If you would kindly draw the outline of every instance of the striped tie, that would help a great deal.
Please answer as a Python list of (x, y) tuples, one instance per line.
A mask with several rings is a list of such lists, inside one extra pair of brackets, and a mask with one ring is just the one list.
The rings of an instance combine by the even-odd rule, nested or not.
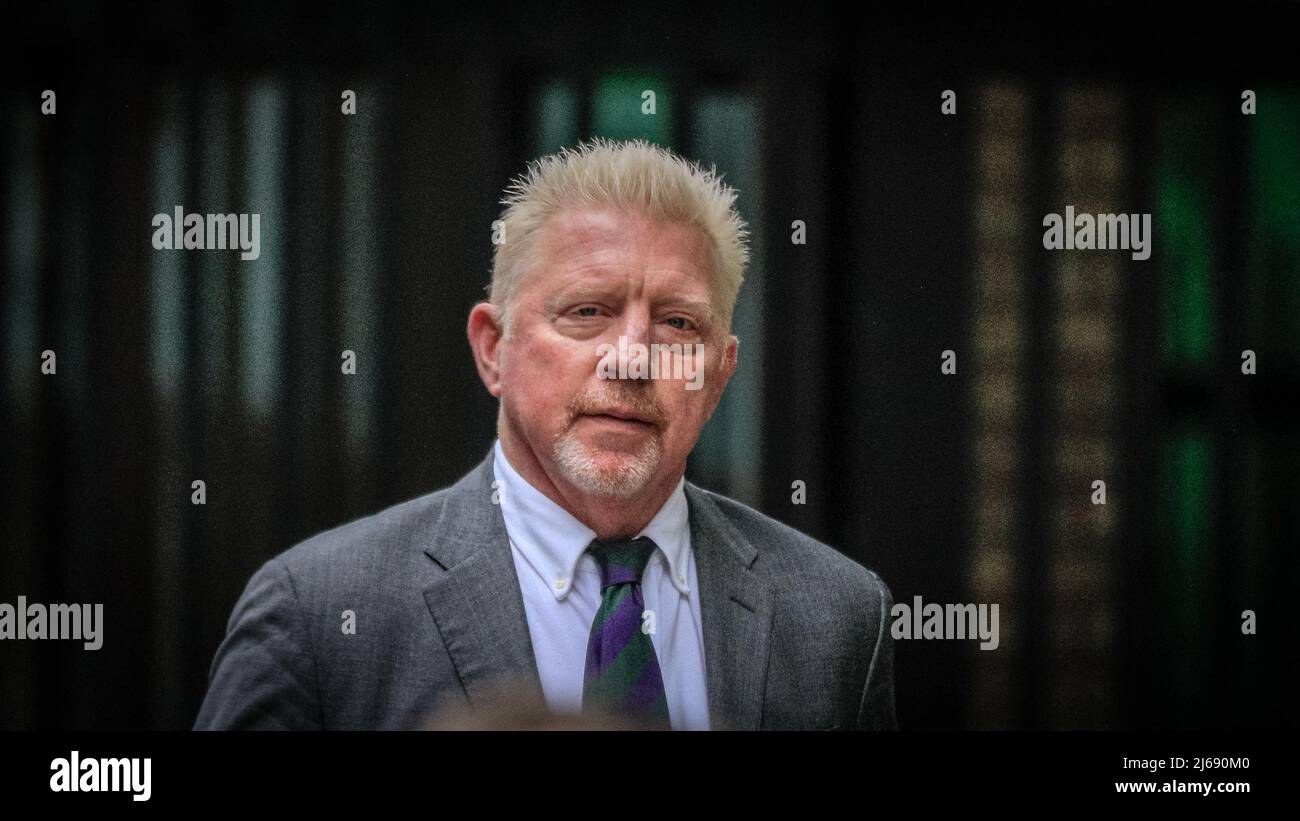
[(649, 538), (641, 537), (633, 540), (606, 541), (594, 540), (588, 548), (600, 568), (602, 592), (601, 604), (593, 621), (587, 651), (584, 680), (583, 704), (620, 716), (630, 717), (647, 725), (665, 729), (669, 727), (669, 715), (661, 671), (650, 636), (641, 629), (645, 609), (640, 579), (657, 546)]

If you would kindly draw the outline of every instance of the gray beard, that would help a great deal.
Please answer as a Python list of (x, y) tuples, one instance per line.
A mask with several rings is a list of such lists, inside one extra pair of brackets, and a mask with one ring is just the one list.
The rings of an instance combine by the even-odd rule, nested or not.
[(642, 491), (654, 476), (658, 468), (662, 453), (658, 439), (652, 437), (640, 453), (618, 466), (611, 468), (600, 465), (588, 448), (578, 438), (572, 427), (556, 438), (553, 450), (553, 457), (560, 471), (571, 484), (592, 495), (620, 497), (631, 497)]

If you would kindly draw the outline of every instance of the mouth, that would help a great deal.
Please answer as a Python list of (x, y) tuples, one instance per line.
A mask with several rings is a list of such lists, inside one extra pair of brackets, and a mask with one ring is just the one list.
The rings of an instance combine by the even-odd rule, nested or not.
[(581, 414), (582, 416), (592, 419), (645, 428), (652, 428), (656, 425), (650, 420), (629, 410), (618, 408), (613, 408), (602, 412)]

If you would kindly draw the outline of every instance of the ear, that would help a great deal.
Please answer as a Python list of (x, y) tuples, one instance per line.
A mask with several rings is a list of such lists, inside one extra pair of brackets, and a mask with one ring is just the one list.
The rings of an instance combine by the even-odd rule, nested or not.
[(499, 308), (492, 303), (484, 301), (476, 304), (468, 316), (467, 333), (474, 360), (481, 379), (488, 390), (494, 397), (500, 397), (501, 393), (500, 343), (503, 336), (503, 328)]
[(738, 363), (738, 337), (731, 335), (726, 343), (724, 357), (724, 386), (728, 383), (736, 368)]

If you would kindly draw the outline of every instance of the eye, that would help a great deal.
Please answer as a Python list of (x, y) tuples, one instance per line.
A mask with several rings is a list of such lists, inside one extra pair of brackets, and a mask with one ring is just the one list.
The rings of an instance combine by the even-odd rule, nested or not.
[(593, 317), (599, 315), (599, 309), (595, 306), (582, 306), (574, 310), (576, 314), (583, 317)]
[(688, 318), (679, 316), (677, 317), (672, 317), (666, 320), (673, 327), (680, 330), (694, 330), (694, 324)]

